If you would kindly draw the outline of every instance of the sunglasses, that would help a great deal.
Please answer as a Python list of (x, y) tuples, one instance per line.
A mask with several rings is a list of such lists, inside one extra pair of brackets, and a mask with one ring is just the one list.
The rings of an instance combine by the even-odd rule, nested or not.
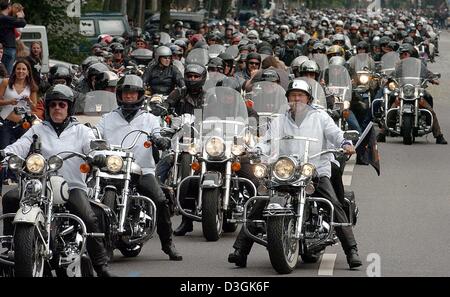
[(170, 59), (173, 57), (169, 56), (162, 56), (159, 58), (166, 59)]
[(252, 65), (258, 66), (261, 64), (257, 62), (250, 62), (247, 64)]
[(69, 105), (65, 102), (51, 102), (49, 106), (51, 108), (55, 108), (57, 106), (62, 109), (66, 108)]

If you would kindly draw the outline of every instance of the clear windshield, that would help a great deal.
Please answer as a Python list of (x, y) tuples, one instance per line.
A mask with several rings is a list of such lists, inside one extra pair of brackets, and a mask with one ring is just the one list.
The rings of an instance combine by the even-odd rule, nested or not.
[(420, 85), (427, 75), (427, 70), (421, 60), (416, 58), (408, 58), (400, 61), (398, 66), (395, 71), (395, 75), (398, 79), (400, 86), (407, 84)]
[(313, 53), (311, 60), (315, 61), (319, 66), (321, 71), (322, 71), (328, 68), (329, 66), (328, 59), (326, 55), (324, 54), (319, 53), (315, 53), (314, 55)]
[(395, 69), (396, 65), (400, 60), (399, 56), (397, 52), (390, 52), (385, 54), (384, 54), (381, 59), (381, 72), (387, 75), (390, 75)]
[(188, 64), (195, 63), (200, 64), (206, 66), (209, 60), (208, 52), (206, 49), (199, 48), (191, 50), (186, 58), (186, 65)]
[(311, 86), (313, 99), (313, 104), (318, 105), (324, 108), (326, 108), (326, 99), (325, 94), (323, 88), (318, 82), (313, 79), (305, 77), (300, 77), (299, 79), (306, 81)]
[(115, 93), (107, 91), (99, 90), (97, 91), (93, 91), (86, 94), (85, 100), (85, 104), (83, 112), (84, 115), (97, 116), (105, 114), (110, 112), (118, 107), (117, 104), (116, 97)]
[(173, 65), (176, 66), (183, 76), (184, 76), (184, 67), (183, 63), (178, 60), (173, 60)]
[(343, 100), (350, 101), (351, 99), (352, 88), (352, 84), (350, 76), (347, 69), (343, 66), (339, 65), (330, 65), (328, 69), (328, 75), (324, 77), (328, 88), (328, 91), (332, 94), (342, 99)]
[(130, 53), (130, 57), (134, 60), (138, 62), (139, 64), (144, 63), (146, 65), (151, 61), (153, 57), (153, 53), (152, 51), (148, 49), (144, 49), (140, 48), (135, 50)]
[(216, 86), (217, 82), (221, 81), (222, 80), (227, 77), (225, 75), (219, 72), (208, 72), (208, 76), (203, 88), (204, 91), (207, 91), (212, 88)]
[(214, 58), (221, 54), (221, 53), (225, 52), (226, 48), (223, 45), (216, 44), (209, 46), (208, 51), (208, 53), (210, 58)]
[(165, 32), (160, 32), (160, 43), (164, 45), (170, 43), (171, 43), (171, 38), (169, 34)]
[(248, 124), (248, 115), (247, 108), (241, 94), (233, 89), (226, 87), (215, 87), (210, 89), (209, 89), (205, 96), (202, 119), (201, 135), (204, 140), (208, 139), (212, 136), (217, 136), (222, 138), (226, 141), (232, 141), (235, 136), (244, 136), (245, 128)]
[(286, 91), (279, 85), (275, 83), (271, 82), (261, 81), (263, 82), (258, 82), (253, 85), (252, 93), (253, 109), (261, 116), (267, 116), (280, 114), (284, 114), (288, 107), (287, 104), (287, 100), (285, 96)]
[(171, 148), (174, 150), (189, 152), (191, 145), (195, 143), (195, 138), (197, 141), (199, 137), (196, 130), (191, 127), (198, 128), (194, 126), (196, 120), (195, 115), (189, 114), (187, 113), (180, 116), (172, 118), (171, 127), (178, 131), (174, 135), (171, 140)]
[(235, 45), (228, 47), (225, 51), (225, 53), (230, 54), (234, 59), (238, 57), (239, 55), (239, 50), (237, 46)]
[(363, 70), (366, 68), (369, 70), (371, 70), (372, 66), (370, 62), (370, 58), (369, 54), (365, 53), (360, 53), (353, 57), (352, 56), (353, 61), (354, 62), (350, 63), (352, 67), (355, 72)]

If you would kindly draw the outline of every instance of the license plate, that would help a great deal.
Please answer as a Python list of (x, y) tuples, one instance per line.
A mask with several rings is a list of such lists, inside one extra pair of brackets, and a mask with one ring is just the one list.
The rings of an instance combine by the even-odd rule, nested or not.
[(404, 105), (403, 108), (403, 113), (412, 113), (413, 110), (412, 105)]

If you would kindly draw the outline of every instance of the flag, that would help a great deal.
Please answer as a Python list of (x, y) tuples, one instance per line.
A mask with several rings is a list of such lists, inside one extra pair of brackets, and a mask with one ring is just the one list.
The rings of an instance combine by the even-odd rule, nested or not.
[(357, 157), (363, 163), (372, 165), (376, 171), (379, 177), (380, 173), (380, 158), (377, 143), (376, 137), (376, 133), (372, 122), (370, 123), (362, 134), (355, 147), (358, 155)]

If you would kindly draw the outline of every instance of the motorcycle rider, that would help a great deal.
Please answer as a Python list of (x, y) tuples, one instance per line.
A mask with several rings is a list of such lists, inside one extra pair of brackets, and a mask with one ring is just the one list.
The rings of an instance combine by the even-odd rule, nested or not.
[[(126, 75), (118, 81), (116, 95), (119, 108), (103, 116), (97, 125), (97, 127), (105, 140), (112, 145), (120, 145), (123, 139), (130, 131), (138, 129), (147, 131), (153, 133), (153, 143), (155, 148), (163, 150), (170, 146), (170, 140), (162, 137), (161, 138), (159, 133), (160, 123), (159, 118), (141, 109), (145, 98), (144, 91), (143, 82), (141, 78), (135, 75)], [(152, 153), (152, 149), (147, 149), (142, 146), (134, 146), (133, 151), (137, 162), (142, 169), (143, 173), (137, 184), (137, 188), (140, 194), (148, 197), (154, 201), (157, 209), (157, 232), (160, 238), (162, 248), (163, 252), (169, 255), (170, 260), (181, 261), (182, 257), (177, 251), (172, 240), (172, 229), (169, 211), (166, 198), (159, 185), (155, 176), (155, 164)]]
[[(311, 93), (311, 88), (308, 83), (302, 80), (294, 80), (289, 85), (286, 95), (292, 109), (283, 117), (279, 119), (283, 129), (292, 135), (302, 135), (302, 126), (309, 122), (320, 123), (320, 125), (314, 124), (320, 131), (316, 134), (324, 136), (323, 142), (332, 144), (336, 147), (343, 147), (347, 154), (353, 154), (355, 151), (351, 142), (344, 139), (342, 131), (338, 128), (330, 117), (325, 112), (309, 107), (310, 111), (305, 114), (302, 125), (298, 126), (293, 119), (298, 112), (297, 108), (304, 108), (305, 105), (309, 106), (313, 100)], [(347, 223), (348, 219), (343, 209), (342, 205), (337, 198), (330, 181), (331, 172), (330, 161), (316, 163), (320, 179), (317, 189), (313, 196), (323, 197), (331, 201), (334, 205), (336, 221), (340, 223)], [(347, 261), (351, 269), (363, 265), (358, 254), (357, 244), (353, 234), (352, 227), (336, 227), (336, 234), (341, 242), (342, 246), (347, 257)], [(237, 266), (242, 267), (246, 267), (247, 257), (253, 244), (253, 240), (247, 236), (242, 228), (233, 245), (235, 251), (228, 256), (228, 262), (233, 263)], [(252, 208), (248, 217), (250, 219), (262, 219), (262, 212), (265, 207), (266, 202), (262, 200), (256, 202)], [(264, 151), (265, 147), (265, 142), (271, 138), (272, 125), (267, 132), (262, 142), (257, 145), (257, 150)], [(249, 225), (249, 228), (252, 233), (256, 231), (254, 226)]]
[[(90, 140), (96, 139), (92, 130), (81, 124), (72, 116), (74, 111), (74, 94), (69, 87), (61, 84), (57, 84), (48, 90), (45, 96), (45, 121), (40, 125), (35, 125), (17, 141), (5, 148), (4, 152), (17, 154), (23, 158), (27, 156), (32, 142), (34, 133), (38, 135), (42, 145), (41, 150), (44, 157), (48, 159), (52, 155), (68, 150), (86, 154), (90, 151)], [(97, 218), (90, 205), (87, 195), (87, 187), (84, 174), (80, 172), (79, 167), (81, 163), (81, 159), (70, 159), (65, 161), (59, 172), (67, 181), (69, 188), (69, 198), (67, 204), (68, 210), (81, 218), (86, 225), (88, 232), (100, 233)], [(98, 277), (111, 277), (107, 264), (107, 255), (101, 239), (96, 237), (87, 237), (87, 249)], [(2, 203), (4, 213), (16, 212), (19, 208), (20, 201), (19, 190), (10, 190), (3, 198)], [(5, 220), (4, 234), (13, 234), (13, 228), (10, 221)]]
[(278, 56), (280, 60), (284, 62), (286, 66), (290, 66), (292, 62), (294, 59), (302, 54), (301, 50), (296, 47), (297, 41), (297, 39), (296, 34), (291, 32), (292, 33), (287, 34), (286, 38), (285, 39), (285, 47), (282, 47), (277, 55)]
[[(436, 144), (448, 144), (442, 133), (440, 127), (436, 114), (433, 108), (430, 104), (433, 100), (431, 94), (424, 89), (424, 94), (423, 98), (419, 102), (419, 106), (428, 110), (432, 113), (433, 118), (433, 122), (432, 131), (433, 135), (436, 139)], [(418, 58), (418, 54), (414, 47), (408, 43), (402, 45), (399, 49), (400, 59), (403, 60), (412, 57)], [(422, 78), (430, 77), (434, 74), (429, 70), (428, 70), (426, 66), (422, 61), (421, 74)], [(377, 141), (381, 142), (385, 142), (386, 132), (385, 128), (382, 128), (379, 133), (377, 137)], [(401, 62), (396, 68), (394, 72), (394, 77), (399, 77), (401, 72)], [(435, 80), (431, 80), (430, 83), (438, 85), (439, 81)], [(395, 121), (395, 119), (388, 119), (388, 121)], [(391, 106), (395, 106), (396, 104), (394, 101)]]
[(150, 88), (152, 94), (160, 94), (165, 96), (170, 94), (171, 91), (176, 87), (184, 87), (184, 82), (183, 77), (181, 73), (176, 66), (172, 64), (172, 52), (170, 48), (166, 46), (159, 46), (155, 52), (155, 60), (150, 63), (145, 72), (143, 76), (143, 80), (145, 85)]

